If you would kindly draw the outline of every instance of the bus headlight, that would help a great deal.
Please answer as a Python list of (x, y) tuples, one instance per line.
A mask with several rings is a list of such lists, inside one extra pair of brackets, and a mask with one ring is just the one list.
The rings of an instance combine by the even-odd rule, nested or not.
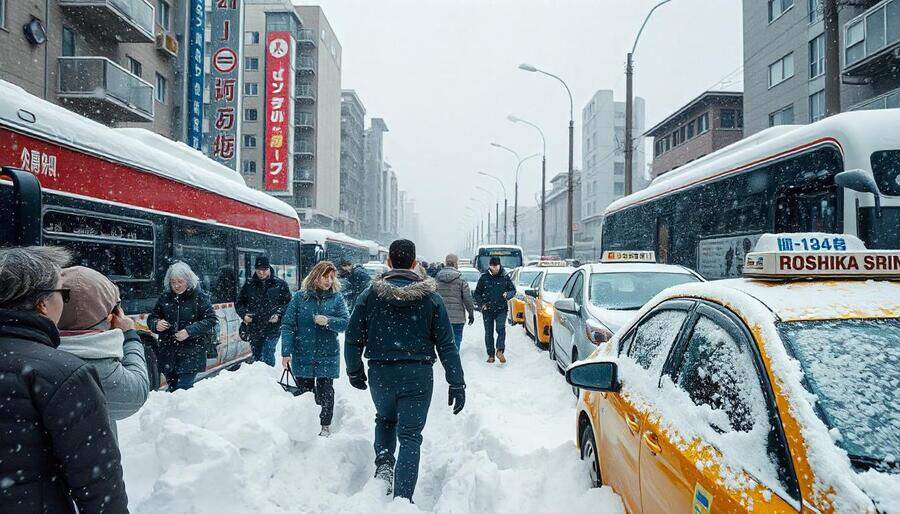
[(585, 335), (588, 340), (595, 345), (607, 342), (612, 338), (613, 333), (603, 324), (593, 320), (585, 320)]

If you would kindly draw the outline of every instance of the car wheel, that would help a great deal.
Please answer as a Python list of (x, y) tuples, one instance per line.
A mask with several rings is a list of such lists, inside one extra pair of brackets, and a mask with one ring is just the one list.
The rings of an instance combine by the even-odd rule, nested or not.
[[(571, 354), (571, 363), (573, 363), (577, 361), (578, 360), (577, 349), (573, 347)], [(578, 398), (580, 394), (580, 390), (579, 388), (575, 386), (571, 386), (574, 395), (576, 399)]]
[(592, 487), (602, 487), (602, 482), (596, 444), (592, 428), (588, 422), (582, 431), (581, 438), (581, 459), (585, 464)]

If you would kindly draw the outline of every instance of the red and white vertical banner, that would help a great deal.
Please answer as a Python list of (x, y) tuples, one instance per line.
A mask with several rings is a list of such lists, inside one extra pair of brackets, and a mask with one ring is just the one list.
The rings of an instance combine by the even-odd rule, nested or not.
[(292, 72), (293, 40), (289, 32), (268, 32), (266, 43), (266, 97), (265, 140), (265, 191), (291, 193), (292, 167), (290, 160), (292, 153), (292, 111), (291, 107), (292, 89)]

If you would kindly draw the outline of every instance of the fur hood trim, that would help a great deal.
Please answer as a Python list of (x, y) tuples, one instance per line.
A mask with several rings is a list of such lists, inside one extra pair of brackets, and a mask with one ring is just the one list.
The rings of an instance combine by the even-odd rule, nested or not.
[[(419, 279), (417, 275), (411, 272), (389, 272), (376, 279), (372, 283), (372, 289), (378, 297), (387, 300), (405, 303), (418, 301), (426, 297), (435, 292), (437, 288), (436, 283), (433, 279), (429, 278), (424, 280)], [(397, 278), (411, 281), (407, 284), (402, 285), (391, 283), (389, 280)]]

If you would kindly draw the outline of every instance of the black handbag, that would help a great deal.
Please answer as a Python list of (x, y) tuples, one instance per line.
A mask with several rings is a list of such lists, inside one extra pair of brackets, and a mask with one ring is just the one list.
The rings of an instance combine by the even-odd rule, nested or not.
[[(296, 381), (296, 377), (294, 377), (291, 371), (290, 365), (288, 365), (284, 370), (278, 383), (285, 391), (290, 393), (295, 396), (300, 395), (301, 391)], [(293, 379), (294, 384), (291, 386), (291, 379)]]
[(241, 321), (239, 328), (239, 339), (245, 342), (250, 342), (250, 328), (245, 322)]

